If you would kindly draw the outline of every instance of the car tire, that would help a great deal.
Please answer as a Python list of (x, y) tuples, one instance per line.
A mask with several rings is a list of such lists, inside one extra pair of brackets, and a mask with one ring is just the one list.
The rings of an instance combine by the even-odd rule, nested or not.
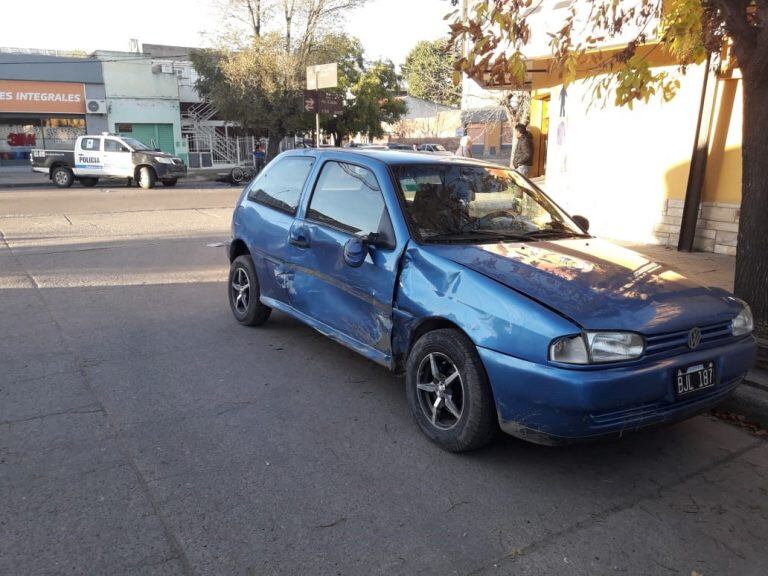
[(83, 186), (88, 187), (93, 187), (97, 185), (99, 180), (98, 178), (92, 177), (87, 177), (83, 178), (80, 178), (80, 182)]
[(172, 187), (176, 185), (179, 179), (175, 178), (170, 178), (172, 179), (164, 179), (162, 180), (162, 184), (167, 187)]
[(155, 171), (150, 167), (146, 166), (142, 166), (139, 170), (138, 175), (138, 182), (139, 186), (143, 189), (150, 189), (154, 188), (157, 179)]
[(51, 173), (51, 179), (56, 186), (60, 188), (67, 188), (71, 187), (74, 181), (74, 175), (70, 169), (64, 166), (60, 166), (53, 169)]
[(426, 333), (414, 344), (406, 363), (406, 393), (409, 407), (418, 425), (426, 436), (445, 450), (453, 452), (463, 452), (478, 449), (492, 440), (498, 428), (493, 397), (483, 365), (473, 342), (462, 332), (452, 329), (440, 329)]
[(250, 255), (241, 255), (234, 260), (231, 265), (228, 282), (228, 291), (230, 307), (235, 318), (240, 324), (247, 326), (258, 326), (264, 324), (270, 316), (272, 309), (260, 302), (260, 290), (254, 265)]

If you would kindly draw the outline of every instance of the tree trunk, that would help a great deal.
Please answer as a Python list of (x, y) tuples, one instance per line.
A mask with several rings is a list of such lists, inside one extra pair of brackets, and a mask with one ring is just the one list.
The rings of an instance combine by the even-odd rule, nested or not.
[(762, 338), (768, 337), (768, 77), (763, 74), (750, 74), (745, 70), (743, 82), (744, 102), (744, 117), (742, 151), (742, 195), (736, 264), (735, 293), (749, 304), (755, 317), (755, 333)]
[(257, 38), (261, 36), (261, 0), (247, 0), (246, 3), (250, 18), (253, 35)]
[(277, 134), (269, 133), (266, 151), (266, 162), (270, 161), (279, 154), (279, 149), (280, 143), (285, 136), (282, 134)]

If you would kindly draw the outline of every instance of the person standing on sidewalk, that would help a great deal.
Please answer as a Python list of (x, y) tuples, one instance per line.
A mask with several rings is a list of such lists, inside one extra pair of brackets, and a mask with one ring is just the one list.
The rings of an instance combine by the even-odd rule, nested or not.
[(464, 134), (460, 140), (459, 146), (455, 152), (455, 155), (461, 157), (473, 157), (472, 150), (472, 138), (468, 134), (467, 128), (464, 128)]
[(532, 136), (527, 130), (526, 126), (520, 123), (515, 126), (515, 131), (517, 139), (517, 143), (514, 152), (512, 162), (512, 167), (518, 172), (524, 176), (528, 176), (532, 168), (533, 152)]
[(254, 167), (257, 174), (264, 168), (266, 156), (264, 149), (263, 144), (259, 143), (257, 147), (253, 152), (253, 157)]

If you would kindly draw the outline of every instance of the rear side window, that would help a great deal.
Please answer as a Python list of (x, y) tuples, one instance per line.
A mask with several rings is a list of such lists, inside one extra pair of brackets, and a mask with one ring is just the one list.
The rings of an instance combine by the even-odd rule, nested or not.
[(129, 149), (123, 145), (117, 140), (107, 139), (104, 145), (104, 151), (109, 152), (129, 152)]
[(262, 172), (251, 184), (248, 194), (248, 198), (253, 201), (293, 215), (299, 204), (302, 191), (315, 160), (313, 157), (286, 157), (267, 167)]
[(101, 139), (99, 138), (86, 138), (81, 141), (81, 148), (84, 150), (94, 151), (98, 151), (100, 147), (100, 143)]
[(392, 229), (389, 218), (379, 186), (373, 173), (365, 168), (337, 162), (328, 162), (324, 166), (314, 191), (307, 215), (312, 220), (329, 225), (344, 231), (363, 236)]

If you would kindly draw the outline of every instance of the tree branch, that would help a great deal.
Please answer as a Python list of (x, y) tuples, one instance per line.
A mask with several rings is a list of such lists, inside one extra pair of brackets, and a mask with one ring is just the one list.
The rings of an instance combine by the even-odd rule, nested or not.
[(720, 11), (728, 34), (733, 42), (734, 52), (739, 62), (740, 67), (745, 68), (750, 66), (757, 41), (757, 28), (750, 23), (747, 14), (748, 6), (752, 4), (752, 0), (707, 0)]

